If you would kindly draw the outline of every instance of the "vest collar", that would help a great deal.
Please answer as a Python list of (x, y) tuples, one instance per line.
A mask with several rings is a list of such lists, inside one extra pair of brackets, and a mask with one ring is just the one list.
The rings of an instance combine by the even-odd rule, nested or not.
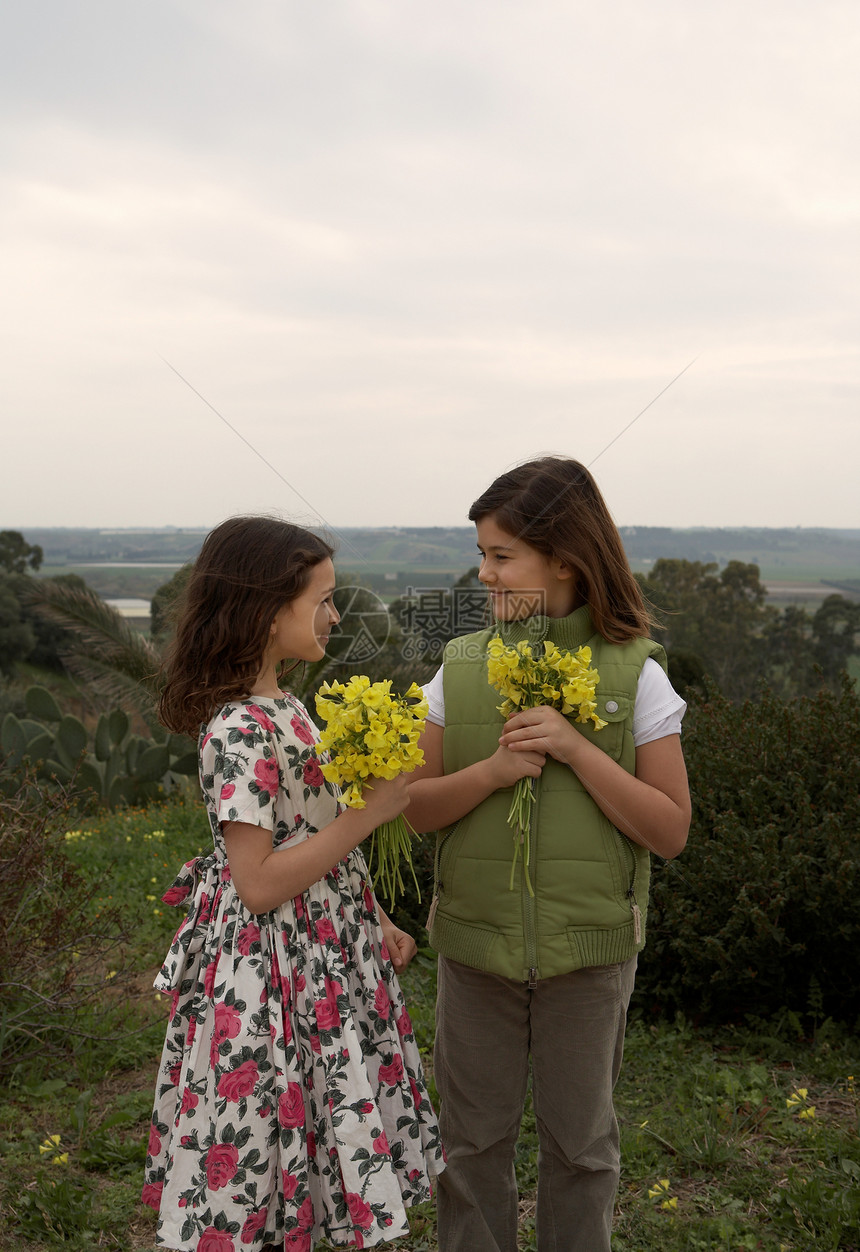
[(584, 605), (565, 618), (556, 618), (539, 615), (513, 622), (496, 621), (496, 629), (506, 646), (511, 646), (526, 639), (531, 644), (548, 639), (564, 650), (575, 650), (587, 642), (595, 633), (588, 606)]

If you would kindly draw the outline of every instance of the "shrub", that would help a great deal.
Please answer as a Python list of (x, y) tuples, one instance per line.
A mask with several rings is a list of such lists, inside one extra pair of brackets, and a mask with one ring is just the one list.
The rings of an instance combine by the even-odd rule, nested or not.
[(839, 693), (825, 690), (786, 702), (765, 689), (760, 699), (735, 706), (720, 696), (692, 709), (683, 735), (694, 808), (689, 844), (678, 861), (655, 866), (647, 946), (640, 959), (638, 996), (652, 1010), (726, 1021), (748, 1014), (764, 1016), (780, 1009), (852, 1021), (860, 1012), (860, 969), (856, 958), (860, 937), (860, 721), (857, 691), (846, 676)]
[(116, 977), (117, 971), (107, 968), (124, 937), (119, 912), (94, 903), (101, 883), (83, 874), (66, 855), (65, 835), (74, 813), (71, 794), (54, 785), (47, 790), (29, 773), (25, 773), (17, 788), (5, 794), (0, 790), (0, 913), (4, 923), (0, 931), (0, 1074), (5, 1074), (25, 1055), (29, 1064), (35, 1058), (63, 1053), (79, 1029), (86, 1009), (104, 994), (106, 979)]

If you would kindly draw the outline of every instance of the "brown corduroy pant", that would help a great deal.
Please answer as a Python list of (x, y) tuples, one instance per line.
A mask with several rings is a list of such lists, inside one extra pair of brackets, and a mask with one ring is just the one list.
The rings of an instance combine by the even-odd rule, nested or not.
[(434, 1072), (441, 1100), (440, 1125), (449, 1164), (438, 1180), (438, 1244), (440, 1252), (516, 1252), (518, 1203), (514, 1155), (524, 1105), (531, 1057), (533, 1102), (539, 1139), (536, 1229), (538, 1252), (609, 1252), (612, 1215), (619, 1176), (619, 1136), (612, 1095), (621, 1065), (627, 1009), (635, 978), (636, 957), (624, 963), (585, 969), (539, 981), (536, 987), (478, 971), (440, 956)]

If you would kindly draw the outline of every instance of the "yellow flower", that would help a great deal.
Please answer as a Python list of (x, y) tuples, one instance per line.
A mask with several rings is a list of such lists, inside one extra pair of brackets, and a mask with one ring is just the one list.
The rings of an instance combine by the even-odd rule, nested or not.
[[(366, 675), (355, 675), (346, 683), (323, 683), (316, 697), (317, 714), (326, 722), (315, 750), (324, 759), (321, 768), (325, 780), (342, 788), (341, 800), (347, 807), (365, 808), (362, 787), (372, 787), (372, 778), (392, 779), (423, 764), (423, 752), (418, 746), (428, 707), (420, 687), (413, 682), (403, 696), (392, 692), (390, 679), (372, 683)], [(392, 894), (394, 884), (401, 885), (397, 861), (402, 854), (411, 865), (406, 819), (399, 818), (375, 831), (370, 860), (378, 849), (380, 869)]]
[(363, 690), (360, 697), (363, 705), (367, 708), (375, 710), (380, 708), (386, 704), (390, 689), (390, 679), (385, 681), (372, 684)]
[[(597, 671), (590, 668), (591, 650), (585, 645), (575, 653), (563, 652), (551, 640), (533, 646), (526, 640), (507, 647), (500, 636), (494, 636), (487, 645), (487, 663), (488, 681), (504, 699), (497, 709), (506, 718), (523, 708), (528, 709), (543, 705), (557, 709), (565, 716), (575, 714), (575, 721), (582, 724), (590, 720), (597, 731), (607, 724), (596, 712), (595, 688), (600, 679)], [(522, 855), (525, 883), (530, 895), (533, 891), (528, 871), (530, 854), (529, 839), (530, 817), (535, 795), (534, 780), (525, 777), (516, 783), (507, 821), (513, 830), (515, 851), (511, 870), (510, 889), (514, 889), (516, 863)]]
[(42, 1155), (48, 1155), (52, 1164), (57, 1165), (65, 1165), (68, 1161), (68, 1153), (59, 1151), (61, 1140), (59, 1133), (48, 1137), (39, 1147), (39, 1153)]
[(583, 723), (590, 719), (598, 730), (606, 724), (596, 713), (595, 688), (600, 679), (598, 673), (590, 668), (591, 650), (584, 645), (576, 653), (562, 652), (550, 641), (533, 649), (528, 641), (521, 641), (514, 646), (506, 647), (498, 635), (488, 643), (488, 680), (505, 699), (499, 709), (506, 717), (520, 707), (529, 708), (542, 704), (560, 709), (565, 716), (577, 710), (577, 721)]
[(664, 1178), (659, 1180), (653, 1187), (648, 1189), (648, 1198), (655, 1200), (661, 1200), (660, 1207), (662, 1211), (673, 1212), (678, 1209), (678, 1198), (673, 1196), (671, 1198), (668, 1194), (670, 1187), (670, 1182), (668, 1178)]
[(353, 676), (346, 685), (342, 684), (335, 684), (333, 690), (339, 690), (345, 704), (361, 698), (363, 694), (370, 686), (370, 679), (366, 676)]
[(374, 754), (378, 754), (390, 746), (387, 733), (377, 729), (369, 728), (364, 737), (365, 746)]

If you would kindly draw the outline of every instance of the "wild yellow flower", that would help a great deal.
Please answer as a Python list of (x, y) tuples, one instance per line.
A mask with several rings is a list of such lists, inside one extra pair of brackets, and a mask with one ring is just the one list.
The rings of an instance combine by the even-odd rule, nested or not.
[(668, 1212), (675, 1212), (678, 1208), (678, 1198), (674, 1196), (669, 1196), (670, 1186), (670, 1181), (667, 1177), (659, 1180), (655, 1185), (648, 1190), (648, 1197), (653, 1200), (660, 1199), (660, 1210)]
[(51, 1164), (58, 1165), (65, 1165), (68, 1161), (68, 1153), (60, 1151), (61, 1138), (59, 1134), (54, 1134), (45, 1139), (39, 1147), (39, 1154), (48, 1156)]
[[(520, 710), (544, 706), (558, 709), (565, 717), (576, 713), (575, 720), (580, 723), (591, 721), (597, 731), (607, 724), (597, 713), (595, 689), (600, 679), (597, 671), (591, 668), (591, 649), (584, 645), (574, 653), (562, 651), (551, 641), (531, 645), (526, 639), (508, 647), (498, 635), (488, 643), (488, 681), (504, 698), (498, 709), (506, 719)], [(508, 821), (514, 832), (514, 851), (509, 887), (513, 890), (516, 865), (522, 850), (525, 883), (530, 895), (534, 894), (529, 874), (529, 829), (535, 793), (533, 778), (521, 778), (515, 786)]]
[[(316, 697), (316, 712), (326, 723), (316, 747), (317, 754), (325, 759), (320, 767), (326, 780), (341, 787), (341, 800), (347, 807), (362, 808), (367, 804), (361, 792), (372, 778), (391, 779), (420, 767), (424, 761), (423, 751), (418, 747), (428, 707), (421, 688), (414, 682), (402, 696), (392, 692), (390, 679), (371, 684), (368, 676), (356, 675), (347, 682), (323, 683)], [(375, 868), (373, 883), (381, 882), (392, 902), (398, 889), (404, 888), (399, 868), (401, 858), (406, 861), (415, 879), (411, 856), (410, 829), (405, 819), (401, 816), (374, 831), (368, 860)]]
[(812, 1122), (815, 1118), (815, 1106), (808, 1101), (808, 1088), (796, 1088), (786, 1100), (786, 1110), (797, 1114), (798, 1120)]

